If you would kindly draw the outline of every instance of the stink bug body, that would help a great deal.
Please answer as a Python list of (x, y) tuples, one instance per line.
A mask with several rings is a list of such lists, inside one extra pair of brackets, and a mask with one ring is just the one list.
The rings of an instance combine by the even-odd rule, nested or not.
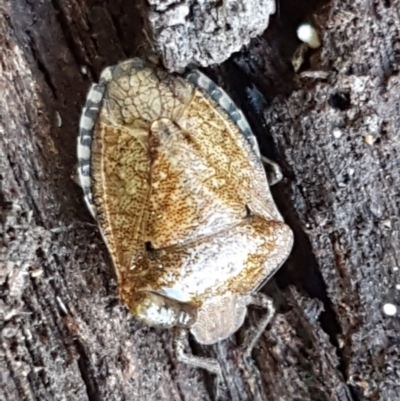
[[(79, 174), (87, 205), (97, 221), (112, 258), (116, 270), (121, 298), (136, 318), (147, 324), (160, 327), (188, 329), (201, 344), (213, 344), (230, 336), (243, 324), (248, 304), (255, 304), (270, 310), (261, 325), (264, 330), (273, 312), (271, 300), (256, 291), (283, 263), (292, 248), (293, 234), (284, 222), (273, 201), (256, 140), (244, 116), (225, 92), (199, 71), (189, 71), (186, 75), (170, 74), (160, 67), (140, 59), (132, 59), (103, 70), (99, 84), (92, 85), (81, 118), (78, 144)], [(179, 357), (183, 360), (204, 367), (204, 361), (184, 353), (178, 342)], [(216, 364), (207, 367), (217, 372)]]

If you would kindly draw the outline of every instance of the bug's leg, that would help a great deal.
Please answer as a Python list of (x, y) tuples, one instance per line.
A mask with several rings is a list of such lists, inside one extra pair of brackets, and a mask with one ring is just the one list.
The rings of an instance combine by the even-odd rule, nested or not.
[(242, 346), (245, 360), (248, 360), (251, 356), (252, 351), (254, 347), (260, 338), (262, 334), (273, 317), (275, 312), (275, 307), (274, 307), (272, 299), (262, 293), (251, 294), (248, 303), (267, 310), (265, 315), (258, 324), (254, 331), (249, 335), (245, 341)]
[(270, 186), (272, 186), (276, 184), (282, 180), (283, 179), (283, 175), (280, 166), (276, 163), (266, 157), (262, 155), (260, 157), (261, 161), (263, 164), (266, 171), (268, 182)]
[(188, 333), (187, 329), (177, 328), (174, 330), (175, 338), (174, 338), (177, 357), (179, 361), (208, 371), (221, 377), (221, 369), (219, 364), (216, 359), (200, 357), (189, 354), (185, 352), (185, 345), (187, 342), (187, 337)]

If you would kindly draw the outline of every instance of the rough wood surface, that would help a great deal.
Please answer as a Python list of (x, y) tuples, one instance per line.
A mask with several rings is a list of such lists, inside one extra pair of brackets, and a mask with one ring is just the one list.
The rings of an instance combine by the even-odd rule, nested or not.
[(296, 245), (291, 258), (265, 289), (275, 300), (279, 311), (254, 352), (254, 365), (243, 366), (238, 347), (244, 334), (259, 315), (253, 310), (245, 328), (233, 337), (211, 348), (190, 344), (195, 354), (217, 356), (224, 371), (225, 385), (217, 384), (214, 377), (176, 362), (170, 333), (140, 326), (118, 301), (115, 279), (107, 252), (96, 226), (84, 206), (81, 191), (71, 177), (75, 173), (77, 124), (87, 89), (105, 66), (135, 55), (146, 47), (140, 14), (131, 0), (96, 1), (60, 0), (47, 1), (3, 0), (0, 4), (0, 182), (1, 186), (0, 333), (0, 400), (286, 400), (400, 400), (399, 358), (400, 316), (389, 317), (382, 314), (382, 305), (389, 302), (400, 306), (399, 237), (400, 162), (399, 157), (399, 1), (334, 0), (327, 4), (314, 16), (322, 34), (323, 48), (310, 53), (302, 71), (295, 75), (289, 63), (297, 44), (294, 28), (322, 2), (287, 0), (280, 2), (279, 11), (264, 36), (252, 41), (251, 45), (209, 74), (230, 92), (247, 113), (261, 143), (263, 152), (279, 161), (286, 177), (273, 191), (281, 211), (295, 231)]
[(146, 29), (154, 39), (154, 45), (164, 56), (164, 63), (170, 70), (179, 70), (190, 64), (198, 65), (206, 67), (212, 64), (218, 64), (224, 62), (231, 54), (240, 50), (245, 45), (249, 45), (250, 39), (263, 33), (268, 26), (270, 15), (275, 12), (275, 0), (235, 0), (225, 1), (213, 0), (209, 1), (175, 0), (151, 0), (144, 3), (144, 12), (148, 15)]

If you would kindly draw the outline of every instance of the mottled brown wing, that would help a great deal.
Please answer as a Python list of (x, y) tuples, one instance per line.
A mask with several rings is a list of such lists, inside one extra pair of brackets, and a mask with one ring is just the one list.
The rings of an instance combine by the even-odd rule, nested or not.
[[(216, 143), (211, 141), (210, 146), (214, 146), (213, 152), (219, 153), (217, 160), (210, 158), (211, 151), (207, 145), (200, 142), (206, 139), (200, 135), (200, 130), (192, 131), (183, 130), (175, 123), (167, 119), (162, 119), (153, 123), (151, 129), (152, 145), (151, 160), (151, 196), (149, 200), (149, 220), (146, 226), (146, 240), (152, 243), (155, 249), (186, 243), (199, 237), (213, 235), (221, 230), (239, 223), (247, 215), (246, 206), (236, 185), (242, 185), (242, 180), (232, 180), (233, 168), (230, 158), (233, 155), (227, 154), (224, 143)], [(223, 121), (213, 120), (210, 135), (222, 140), (227, 133)], [(235, 166), (239, 166), (243, 170), (249, 171), (248, 161), (244, 159), (239, 147), (235, 146), (232, 151), (237, 152)], [(212, 110), (206, 110), (208, 118), (214, 119)], [(224, 140), (229, 144), (229, 137)], [(215, 125), (220, 123), (219, 128)]]
[(122, 297), (126, 301), (127, 293), (134, 290), (134, 281), (132, 277), (135, 265), (145, 264), (144, 251), (146, 237), (145, 232), (149, 213), (148, 209), (150, 193), (151, 173), (150, 144), (149, 135), (151, 123), (161, 118), (175, 118), (181, 114), (184, 106), (192, 97), (193, 87), (179, 77), (175, 77), (139, 59), (131, 59), (104, 70), (101, 76), (100, 85), (104, 90), (102, 103), (93, 132), (91, 155), (92, 190), (97, 219), (113, 260), (119, 280), (119, 285)]
[(140, 139), (147, 134), (138, 130), (132, 131), (125, 127), (117, 127), (106, 123), (103, 110), (95, 127), (94, 134), (94, 143), (92, 151), (92, 173), (93, 183), (92, 187), (97, 217), (101, 230), (107, 244), (119, 277), (123, 276), (125, 272), (129, 269), (132, 258), (143, 251), (143, 231), (149, 194), (149, 162), (146, 142)]
[[(223, 196), (226, 200), (234, 197), (243, 201), (253, 214), (262, 216), (269, 220), (283, 221), (271, 195), (265, 172), (261, 162), (255, 154), (244, 134), (232, 120), (227, 117), (227, 113), (220, 108), (218, 104), (200, 90), (196, 90), (195, 94), (186, 111), (185, 119), (179, 122), (184, 130), (195, 133), (195, 137), (201, 153), (205, 156), (220, 174), (225, 177), (226, 183), (223, 188), (224, 192)], [(209, 116), (208, 110), (212, 110)]]
[[(242, 112), (233, 102), (227, 93), (206, 76), (198, 70), (189, 70), (186, 75), (187, 79), (195, 85), (197, 89), (195, 96), (205, 98), (205, 100), (211, 107), (215, 107), (224, 118), (228, 117), (229, 123), (240, 130), (240, 139), (246, 139), (243, 150), (253, 162), (255, 167), (254, 176), (257, 177), (257, 184), (253, 189), (254, 201), (252, 205), (248, 205), (250, 209), (255, 211), (255, 214), (261, 214), (270, 219), (283, 221), (281, 216), (272, 199), (266, 180), (262, 159), (259, 147), (255, 136), (246, 118)], [(277, 167), (273, 166), (274, 174), (279, 181), (280, 171), (276, 171)], [(232, 132), (238, 132), (235, 128)], [(272, 164), (267, 158), (268, 164)], [(263, 212), (260, 213), (260, 207)]]

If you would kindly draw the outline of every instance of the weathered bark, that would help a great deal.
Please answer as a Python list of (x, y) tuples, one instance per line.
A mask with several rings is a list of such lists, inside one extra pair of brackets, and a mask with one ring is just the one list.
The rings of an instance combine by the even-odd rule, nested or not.
[(87, 89), (105, 66), (136, 55), (148, 46), (142, 32), (142, 19), (133, 1), (51, 1), (3, 0), (0, 9), (1, 64), (0, 87), (0, 163), (2, 243), (0, 273), (0, 400), (12, 400), (256, 400), (400, 400), (399, 357), (400, 319), (383, 315), (381, 306), (388, 302), (399, 305), (399, 200), (400, 184), (398, 90), (400, 20), (399, 1), (334, 0), (315, 15), (324, 46), (309, 54), (309, 60), (298, 75), (292, 72), (290, 58), (298, 44), (294, 35), (297, 24), (321, 2), (284, 0), (266, 34), (220, 67), (207, 72), (230, 92), (245, 111), (259, 136), (263, 153), (280, 162), (286, 179), (273, 189), (277, 203), (297, 235), (292, 257), (265, 289), (276, 301), (278, 312), (253, 354), (254, 366), (240, 364), (239, 340), (260, 314), (253, 311), (245, 327), (237, 335), (211, 348), (190, 344), (195, 353), (219, 358), (227, 382), (214, 388), (215, 377), (176, 362), (170, 332), (140, 326), (118, 300), (115, 276), (96, 225), (84, 207), (81, 191), (70, 176), (75, 173), (77, 125)]
[(149, 7), (144, 1), (144, 12), (148, 15), (146, 29), (154, 39), (154, 47), (163, 54), (164, 63), (170, 70), (179, 70), (191, 64), (207, 66), (224, 62), (231, 54), (240, 50), (244, 45), (248, 45), (251, 38), (261, 34), (267, 28), (270, 16), (275, 12), (275, 0), (234, 0), (223, 2), (216, 0), (207, 1), (177, 0), (148, 0)]

